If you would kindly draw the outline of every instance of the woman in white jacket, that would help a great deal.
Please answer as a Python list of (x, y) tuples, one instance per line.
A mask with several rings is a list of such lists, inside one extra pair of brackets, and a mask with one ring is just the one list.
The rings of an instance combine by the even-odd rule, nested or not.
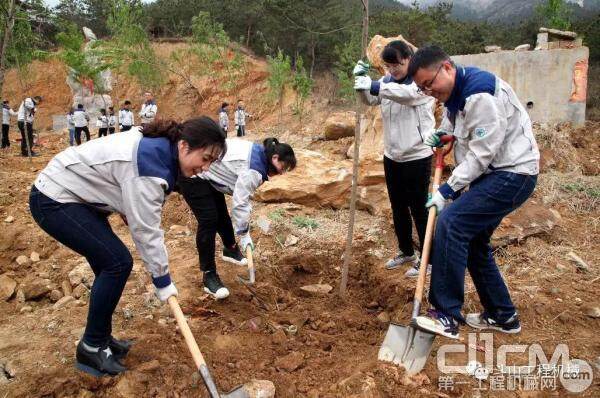
[(386, 269), (394, 269), (405, 263), (412, 263), (413, 267), (409, 268), (405, 275), (409, 277), (416, 277), (418, 273), (418, 258), (414, 251), (412, 240), (412, 221), (414, 221), (422, 250), (427, 220), (426, 206), (431, 169), (432, 149), (424, 144), (424, 138), (435, 128), (434, 107), (434, 98), (421, 93), (412, 79), (407, 77), (408, 66), (413, 53), (412, 49), (403, 41), (393, 41), (386, 45), (381, 55), (389, 74), (374, 82), (367, 75), (368, 65), (359, 61), (353, 71), (357, 77), (355, 86), (362, 101), (369, 105), (380, 105), (381, 109), (384, 133), (384, 169), (388, 193), (392, 208), (395, 231), (399, 246), (399, 253), (385, 264)]
[[(208, 171), (203, 172), (192, 178), (182, 178), (179, 183), (180, 191), (197, 218), (198, 224), (196, 239), (205, 292), (218, 299), (228, 298), (229, 291), (222, 283), (216, 271), (215, 254), (215, 239), (218, 232), (223, 242), (222, 260), (245, 266), (246, 260), (239, 250), (245, 251), (247, 246), (254, 247), (249, 232), (249, 225), (251, 210), (250, 198), (257, 188), (271, 177), (296, 168), (296, 158), (292, 148), (288, 144), (280, 143), (274, 138), (267, 138), (262, 145), (239, 139), (227, 139), (227, 153), (222, 160), (214, 163)], [(232, 195), (231, 218), (228, 212), (224, 194)], [(240, 246), (236, 244), (235, 234), (239, 237)]]
[(207, 169), (226, 150), (225, 137), (219, 126), (210, 118), (202, 117), (189, 120), (181, 124), (174, 121), (161, 121), (149, 124), (142, 131), (134, 128), (127, 134), (116, 134), (88, 142), (80, 146), (68, 148), (54, 157), (37, 177), (30, 193), (30, 208), (33, 218), (43, 230), (60, 242), (86, 258), (95, 275), (90, 297), (87, 323), (84, 334), (76, 350), (76, 368), (96, 376), (115, 375), (127, 369), (119, 362), (129, 350), (130, 343), (112, 337), (112, 315), (118, 303), (133, 265), (133, 259), (126, 246), (112, 230), (108, 217), (112, 212), (120, 213), (128, 225), (134, 242), (147, 269), (150, 273), (159, 299), (163, 301), (178, 293), (170, 277), (168, 260), (161, 223), (162, 207), (167, 195), (172, 191), (179, 176), (191, 176)]

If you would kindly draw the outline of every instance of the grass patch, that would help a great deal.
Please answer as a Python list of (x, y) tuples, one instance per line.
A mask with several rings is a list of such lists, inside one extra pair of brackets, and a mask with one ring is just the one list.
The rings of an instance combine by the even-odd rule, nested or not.
[(295, 216), (292, 220), (293, 224), (300, 228), (307, 228), (312, 231), (312, 230), (317, 229), (319, 225), (316, 220), (313, 219), (309, 217), (298, 215), (300, 216)]

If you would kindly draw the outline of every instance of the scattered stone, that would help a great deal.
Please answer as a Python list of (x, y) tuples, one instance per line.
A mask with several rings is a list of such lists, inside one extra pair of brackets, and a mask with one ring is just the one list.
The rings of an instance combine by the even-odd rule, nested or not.
[(156, 296), (154, 292), (146, 292), (142, 294), (145, 306), (148, 308), (157, 308), (161, 306), (161, 302), (160, 301)]
[(72, 291), (70, 282), (64, 279), (61, 285), (61, 286), (63, 293), (64, 296), (70, 296), (72, 295)]
[(600, 307), (596, 306), (585, 306), (587, 307), (583, 307), (582, 309), (585, 314), (586, 315), (593, 318), (600, 318)]
[(163, 326), (166, 326), (167, 324), (167, 320), (164, 318), (160, 318), (158, 321), (159, 324)]
[(502, 247), (520, 242), (531, 236), (543, 235), (551, 233), (554, 228), (560, 224), (561, 220), (560, 214), (556, 211), (534, 201), (531, 199), (513, 213), (503, 219), (499, 227), (494, 233), (491, 244), (495, 248)]
[(336, 140), (340, 138), (354, 136), (354, 132), (356, 123), (356, 113), (352, 111), (347, 111), (341, 112), (332, 113), (326, 120), (324, 126), (324, 135), (326, 140)]
[(21, 313), (29, 313), (33, 311), (33, 308), (30, 306), (24, 306), (18, 311)]
[(56, 310), (63, 308), (72, 302), (76, 301), (75, 300), (75, 298), (73, 296), (67, 295), (58, 300), (53, 306), (53, 309)]
[(39, 262), (40, 260), (40, 254), (34, 251), (30, 254), (30, 260), (34, 263)]
[(377, 309), (379, 307), (379, 303), (377, 301), (373, 301), (369, 303), (368, 302), (367, 307), (369, 309)]
[(561, 322), (561, 323), (565, 324), (569, 324), (571, 321), (571, 317), (566, 313), (563, 313), (559, 314), (558, 318)]
[(56, 302), (59, 300), (63, 297), (63, 293), (59, 290), (55, 289), (50, 292), (49, 297), (52, 302)]
[(0, 277), (0, 301), (8, 301), (12, 297), (15, 292), (16, 287), (17, 283), (11, 278), (6, 274), (2, 274)]
[(133, 313), (131, 309), (129, 308), (123, 308), (123, 315), (126, 320), (129, 320), (133, 318)]
[(384, 324), (388, 324), (390, 321), (390, 316), (386, 311), (382, 311), (377, 317), (378, 321)]
[(201, 376), (198, 371), (194, 371), (191, 376), (191, 383), (190, 383), (192, 388), (197, 388), (201, 379)]
[(169, 229), (169, 233), (170, 232), (176, 235), (183, 236), (189, 236), (192, 234), (187, 226), (176, 225), (172, 225)]
[(243, 385), (243, 390), (248, 394), (248, 398), (274, 398), (276, 390), (274, 383), (268, 380), (260, 380), (254, 379), (249, 382)]
[(237, 339), (230, 335), (224, 335), (220, 334), (216, 336), (213, 346), (215, 350), (222, 351), (232, 350), (239, 348), (240, 344)]
[(21, 255), (17, 257), (15, 261), (19, 266), (23, 266), (29, 263), (29, 259), (28, 257), (24, 255)]
[(523, 44), (516, 47), (515, 47), (514, 51), (529, 51), (531, 47), (531, 45), (529, 44)]
[(587, 272), (588, 272), (590, 267), (589, 266), (586, 262), (573, 252), (571, 250), (566, 256), (570, 261), (574, 262), (577, 268), (582, 271)]
[(68, 276), (71, 286), (76, 286), (82, 283), (87, 287), (90, 288), (94, 280), (94, 275), (90, 265), (86, 262), (77, 265), (74, 269), (69, 272)]
[(86, 296), (88, 294), (89, 290), (83, 283), (80, 283), (73, 289), (72, 294), (74, 298), (79, 299)]
[(326, 296), (333, 288), (331, 285), (327, 284), (314, 284), (312, 285), (307, 285), (300, 287), (301, 290), (315, 296)]
[(550, 289), (550, 293), (555, 296), (558, 296), (560, 293), (560, 289), (557, 287), (553, 287)]
[(293, 246), (297, 244), (299, 240), (299, 238), (294, 235), (288, 235), (285, 241), (284, 246), (287, 247)]
[(257, 225), (260, 229), (263, 234), (268, 235), (270, 231), (272, 221), (266, 217), (262, 216), (260, 216), (257, 221)]
[(278, 329), (273, 333), (272, 338), (272, 342), (275, 344), (280, 345), (286, 342), (287, 341), (287, 337), (283, 329)]
[(10, 223), (14, 222), (14, 218), (13, 216), (9, 216), (3, 221), (6, 223)]
[(292, 372), (302, 366), (304, 362), (304, 355), (299, 352), (295, 351), (285, 356), (277, 358), (274, 363), (275, 367), (279, 369), (284, 370), (288, 372)]
[(18, 303), (22, 303), (25, 302), (25, 297), (24, 293), (22, 289), (18, 289), (16, 295), (16, 299)]
[(41, 279), (37, 278), (30, 281), (26, 282), (21, 286), (24, 296), (25, 300), (32, 300), (39, 299), (47, 295), (52, 290), (51, 281), (47, 279)]
[(250, 319), (245, 322), (249, 329), (253, 331), (260, 331), (263, 321), (261, 317), (255, 317)]
[(577, 305), (581, 305), (582, 303), (582, 299), (578, 297), (577, 296), (574, 300), (575, 304)]
[(567, 270), (567, 267), (564, 265), (560, 263), (557, 263), (556, 266), (557, 270), (561, 271), (562, 272)]
[(494, 45), (487, 45), (489, 46), (485, 46), (484, 49), (486, 53), (498, 52), (502, 51), (502, 48), (500, 46)]

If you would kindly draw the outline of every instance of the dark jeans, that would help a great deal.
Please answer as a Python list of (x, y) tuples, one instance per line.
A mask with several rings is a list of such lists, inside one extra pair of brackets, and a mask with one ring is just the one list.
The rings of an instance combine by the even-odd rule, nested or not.
[(238, 125), (237, 128), (237, 136), (240, 137), (244, 136), (246, 135), (245, 130), (245, 125)]
[(220, 236), (225, 247), (233, 247), (235, 244), (235, 238), (232, 223), (226, 205), (224, 194), (218, 191), (206, 180), (199, 178), (181, 178), (179, 181), (179, 189), (185, 200), (193, 212), (198, 222), (198, 227), (196, 237), (197, 248), (199, 255), (200, 267), (202, 271), (216, 271), (215, 254), (215, 240), (217, 232)]
[(30, 208), (33, 218), (43, 230), (58, 241), (86, 258), (96, 276), (91, 291), (87, 323), (83, 338), (86, 343), (95, 346), (105, 345), (112, 333), (112, 315), (119, 301), (133, 265), (133, 259), (127, 248), (112, 230), (107, 218), (108, 214), (99, 211), (89, 205), (78, 203), (58, 203), (37, 190), (34, 185), (31, 190), (30, 199)]
[(420, 244), (419, 249), (422, 250), (427, 221), (427, 211), (425, 207), (427, 200), (429, 183), (431, 174), (431, 157), (405, 162), (396, 162), (384, 156), (384, 169), (388, 193), (392, 209), (395, 233), (398, 240), (399, 248), (405, 255), (410, 256), (414, 254), (412, 235), (412, 220), (414, 220)]
[(109, 127), (108, 129), (108, 133), (110, 134), (114, 134), (115, 132), (115, 127)]
[(99, 128), (98, 133), (98, 137), (107, 136), (108, 134), (108, 128)]
[(120, 130), (121, 132), (125, 131), (129, 131), (132, 127), (133, 126), (127, 126), (123, 125)]
[(442, 211), (437, 221), (434, 243), (435, 249), (432, 259), (432, 271), (429, 298), (430, 304), (443, 313), (459, 321), (465, 322), (461, 312), (464, 300), (464, 286), (465, 270), (468, 268), (485, 311), (495, 320), (501, 323), (507, 320), (515, 313), (515, 308), (511, 300), (507, 287), (495, 262), (490, 244), (490, 238), (504, 217), (522, 205), (531, 196), (536, 184), (537, 176), (524, 175), (501, 171), (496, 171), (479, 178), (470, 185), (470, 189)]
[(73, 146), (75, 142), (75, 127), (70, 127), (69, 130), (69, 140), (70, 146)]
[(75, 138), (77, 145), (80, 145), (81, 143), (81, 134), (82, 130), (84, 133), (85, 131), (86, 141), (90, 141), (91, 137), (90, 136), (90, 132), (87, 126), (83, 126), (85, 127), (75, 127)]
[(9, 128), (11, 127), (7, 124), (2, 124), (2, 133), (1, 148), (3, 148), (10, 147), (9, 132)]
[[(33, 153), (32, 149), (33, 141), (33, 128), (32, 123), (26, 123), (23, 121), (18, 121), (18, 127), (20, 131), (21, 135), (21, 155), (26, 156), (30, 153), (29, 152)], [(25, 135), (27, 132), (27, 136)]]

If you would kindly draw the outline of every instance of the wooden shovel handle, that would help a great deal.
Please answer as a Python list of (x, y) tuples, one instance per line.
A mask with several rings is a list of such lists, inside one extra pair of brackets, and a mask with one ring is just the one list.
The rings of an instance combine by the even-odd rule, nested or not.
[(197, 369), (207, 366), (205, 360), (199, 348), (182, 311), (177, 300), (176, 296), (170, 296), (167, 301), (176, 320), (180, 330), (185, 340), (187, 346), (191, 354)]
[(252, 250), (252, 248), (248, 245), (246, 248), (246, 255), (248, 268), (249, 270), (253, 270), (254, 268)]

